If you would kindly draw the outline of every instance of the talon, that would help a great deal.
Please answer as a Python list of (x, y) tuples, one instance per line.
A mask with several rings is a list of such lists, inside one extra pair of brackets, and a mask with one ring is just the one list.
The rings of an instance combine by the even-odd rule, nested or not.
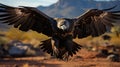
[(69, 57), (68, 52), (66, 52), (63, 56), (63, 60), (66, 61), (68, 61)]
[(55, 47), (54, 46), (53, 52), (53, 56), (57, 57), (59, 54), (59, 50)]

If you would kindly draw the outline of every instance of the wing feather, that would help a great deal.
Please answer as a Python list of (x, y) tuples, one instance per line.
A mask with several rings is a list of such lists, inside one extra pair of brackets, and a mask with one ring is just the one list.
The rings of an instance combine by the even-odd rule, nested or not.
[(109, 11), (109, 13), (107, 9), (107, 11), (95, 9), (92, 9), (88, 11), (82, 15), (78, 17), (74, 25), (74, 33), (73, 31), (75, 37), (79, 36), (77, 37), (80, 38), (86, 37), (90, 35), (94, 36), (98, 36), (106, 32), (108, 30), (106, 29), (108, 26), (111, 27), (114, 25), (112, 23), (120, 22), (120, 11)]
[(53, 26), (52, 27), (53, 23), (57, 23), (53, 20), (54, 19), (46, 15), (37, 9), (33, 7), (27, 7), (21, 6), (23, 7), (13, 7), (2, 4), (0, 4), (0, 22), (7, 23), (9, 24), (7, 25), (12, 25), (16, 28), (18, 28), (23, 31), (27, 31), (31, 29), (32, 30), (36, 31), (40, 33), (42, 33), (48, 36), (52, 36), (53, 31), (54, 27)]

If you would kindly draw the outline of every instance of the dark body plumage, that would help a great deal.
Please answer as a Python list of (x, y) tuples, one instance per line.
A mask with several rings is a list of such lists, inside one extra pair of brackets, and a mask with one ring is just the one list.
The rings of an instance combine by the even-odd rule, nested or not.
[(52, 18), (46, 15), (37, 9), (33, 7), (23, 7), (25, 6), (17, 7), (13, 7), (1, 4), (0, 5), (0, 22), (7, 23), (9, 24), (7, 25), (12, 25), (16, 28), (18, 28), (23, 31), (27, 31), (31, 29), (31, 30), (36, 31), (39, 33), (42, 33), (50, 37), (52, 38), (50, 39), (45, 41), (44, 40), (42, 45), (41, 43), (41, 49), (46, 52), (54, 56), (55, 56), (60, 59), (66, 59), (70, 56), (74, 56), (72, 55), (77, 53), (76, 52), (80, 49), (81, 49), (81, 46), (74, 42), (73, 41), (74, 38), (83, 38), (91, 35), (92, 36), (98, 36), (106, 32), (107, 31), (106, 29), (107, 25), (109, 27), (113, 27), (112, 22), (119, 22), (120, 20), (120, 11), (108, 11), (110, 10), (114, 8), (115, 8), (115, 6), (111, 8), (102, 10), (95, 9), (91, 9), (87, 11), (87, 12), (80, 16), (72, 19), (68, 18)]

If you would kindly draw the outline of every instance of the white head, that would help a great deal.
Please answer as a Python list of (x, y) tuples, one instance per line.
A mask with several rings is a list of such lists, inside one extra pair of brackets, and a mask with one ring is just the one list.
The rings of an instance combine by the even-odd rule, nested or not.
[(70, 26), (70, 22), (68, 20), (64, 19), (55, 20), (57, 21), (57, 27), (60, 29), (64, 30), (68, 30)]

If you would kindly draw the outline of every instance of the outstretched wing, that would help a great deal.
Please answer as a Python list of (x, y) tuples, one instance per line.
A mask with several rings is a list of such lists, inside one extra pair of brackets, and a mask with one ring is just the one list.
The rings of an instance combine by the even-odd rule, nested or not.
[(7, 25), (14, 25), (15, 28), (18, 28), (23, 31), (27, 31), (31, 29), (32, 30), (36, 31), (40, 33), (42, 33), (48, 36), (52, 36), (53, 30), (53, 24), (55, 21), (51, 18), (46, 15), (37, 9), (32, 7), (23, 7), (25, 6), (21, 7), (13, 7), (1, 4), (0, 5), (0, 22), (7, 23), (9, 24)]
[[(110, 13), (107, 9), (105, 10), (92, 9), (88, 11), (76, 19), (77, 21), (76, 20), (73, 32), (75, 39), (76, 37), (81, 38), (86, 37), (90, 35), (94, 36), (98, 36), (106, 32), (107, 31), (106, 28), (107, 26), (110, 27), (114, 25), (111, 23), (116, 22), (120, 22), (120, 11), (110, 11)], [(110, 9), (112, 9), (111, 7)]]

